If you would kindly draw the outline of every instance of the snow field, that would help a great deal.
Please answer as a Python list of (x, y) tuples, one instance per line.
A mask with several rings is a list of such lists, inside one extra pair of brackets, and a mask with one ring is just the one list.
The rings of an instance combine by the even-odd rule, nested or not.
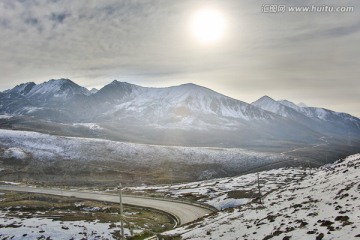
[(359, 181), (360, 171), (360, 154), (356, 154), (334, 164), (325, 166), (303, 180), (285, 185), (267, 195), (264, 200), (264, 204), (248, 204), (232, 211), (224, 211), (212, 217), (207, 218), (201, 222), (167, 232), (165, 235), (181, 235), (182, 239), (288, 239), (302, 240), (307, 239), (354, 239), (360, 236), (360, 185)]

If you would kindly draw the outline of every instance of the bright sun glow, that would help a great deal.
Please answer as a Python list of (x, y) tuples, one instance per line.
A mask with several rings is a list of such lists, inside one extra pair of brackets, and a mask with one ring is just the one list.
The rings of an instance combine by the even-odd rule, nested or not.
[(222, 14), (216, 10), (210, 9), (206, 9), (200, 11), (196, 13), (192, 21), (192, 31), (198, 41), (202, 43), (211, 44), (209, 43), (214, 43), (220, 40), (224, 34), (225, 28), (225, 20)]

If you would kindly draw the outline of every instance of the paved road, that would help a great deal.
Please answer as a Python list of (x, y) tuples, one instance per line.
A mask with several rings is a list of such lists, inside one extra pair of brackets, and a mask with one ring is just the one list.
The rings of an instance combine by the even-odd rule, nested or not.
[[(211, 213), (212, 211), (209, 209), (198, 206), (185, 203), (175, 202), (158, 199), (149, 198), (136, 197), (125, 195), (123, 197), (123, 203), (125, 204), (137, 206), (146, 207), (157, 209), (168, 213), (175, 217), (178, 221), (179, 225), (185, 224)], [(0, 189), (3, 190), (25, 192), (40, 193), (61, 196), (73, 197), (83, 199), (87, 199), (119, 203), (119, 196), (117, 195), (99, 193), (87, 192), (73, 191), (56, 189), (44, 188), (38, 188), (21, 186), (7, 185), (0, 185)]]

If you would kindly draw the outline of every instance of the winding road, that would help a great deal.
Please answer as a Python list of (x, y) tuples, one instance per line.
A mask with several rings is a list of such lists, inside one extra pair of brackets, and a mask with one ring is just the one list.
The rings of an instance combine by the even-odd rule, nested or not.
[[(189, 203), (165, 200), (152, 198), (131, 196), (127, 195), (123, 195), (122, 200), (124, 204), (143, 207), (156, 209), (167, 213), (171, 215), (177, 219), (178, 225), (182, 225), (193, 221), (197, 219), (207, 215), (213, 212), (210, 208), (203, 207), (200, 205), (194, 205)], [(118, 195), (90, 192), (78, 191), (44, 188), (22, 186), (8, 185), (0, 185), (0, 190), (37, 193), (69, 197), (73, 197), (81, 199), (85, 199), (118, 203), (119, 203), (119, 195)]]

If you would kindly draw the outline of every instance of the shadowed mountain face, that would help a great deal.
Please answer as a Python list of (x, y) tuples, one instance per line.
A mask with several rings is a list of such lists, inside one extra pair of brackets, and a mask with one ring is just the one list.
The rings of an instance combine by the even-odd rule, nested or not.
[[(340, 138), (360, 138), (360, 119), (347, 114), (335, 112), (320, 108), (314, 108), (296, 105), (288, 101), (276, 101), (268, 97), (264, 97), (251, 104), (227, 97), (204, 87), (192, 84), (187, 84), (165, 88), (147, 88), (123, 82), (114, 81), (97, 91), (91, 92), (67, 79), (49, 81), (38, 85), (34, 83), (24, 83), (4, 92), (0, 93), (0, 114), (16, 116), (2, 121), (2, 127), (50, 132), (62, 135), (68, 135), (98, 137), (116, 140), (158, 144), (196, 146), (215, 146), (236, 147), (273, 145), (272, 143), (290, 142), (311, 144), (318, 142), (321, 136), (330, 136)], [(89, 129), (89, 123), (97, 124), (95, 129)]]

